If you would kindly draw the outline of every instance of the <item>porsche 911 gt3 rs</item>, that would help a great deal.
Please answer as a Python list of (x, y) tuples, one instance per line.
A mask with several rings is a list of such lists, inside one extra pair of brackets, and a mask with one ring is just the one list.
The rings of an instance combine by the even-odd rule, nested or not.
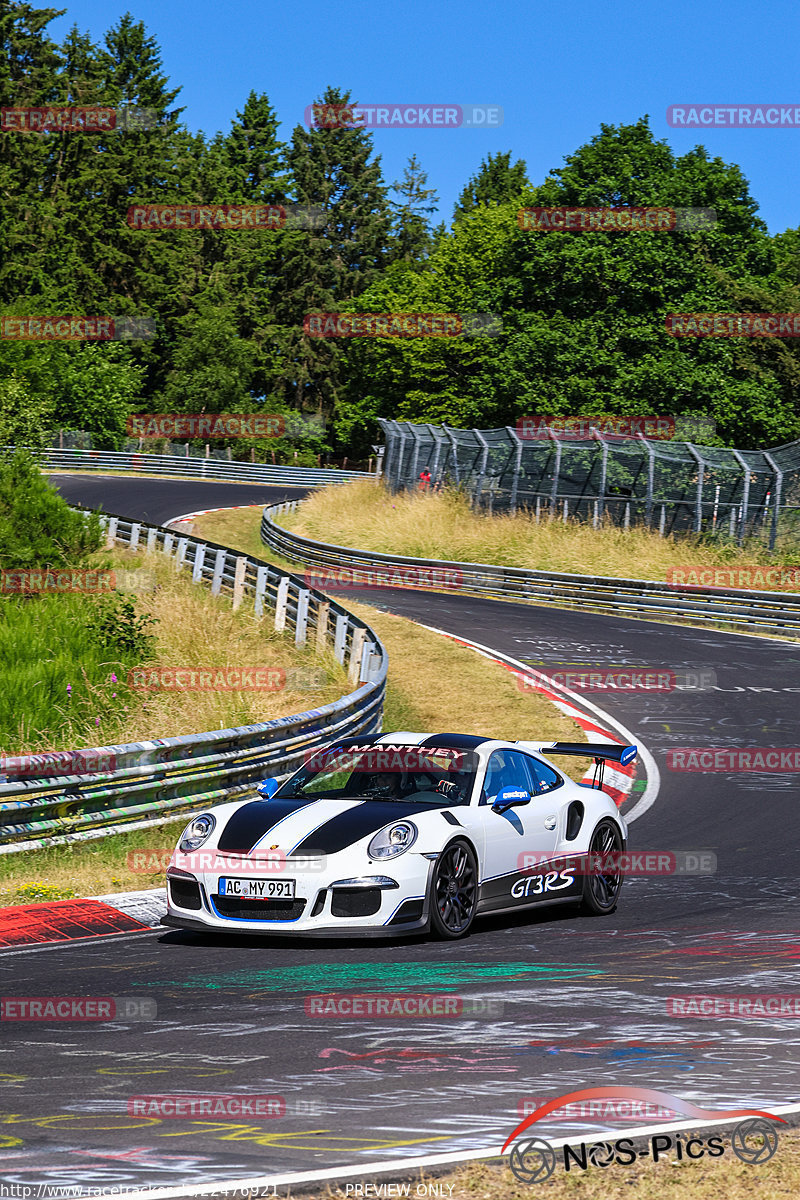
[[(509, 742), (471, 735), (395, 732), (372, 738), (349, 738), (308, 755), (304, 766), (282, 784), (271, 778), (258, 785), (256, 798), (221, 804), (194, 818), (184, 830), (167, 871), (168, 911), (163, 924), (189, 929), (287, 935), (401, 935), (432, 929), (441, 938), (458, 938), (468, 933), (476, 918), (542, 905), (570, 903), (593, 915), (613, 912), (623, 879), (613, 856), (625, 850), (628, 828), (616, 805), (601, 785), (605, 760), (627, 765), (636, 759), (636, 747), (617, 744)], [(562, 755), (591, 756), (596, 764), (593, 785), (577, 784), (561, 773), (550, 759)], [(581, 869), (587, 855), (600, 869)]]

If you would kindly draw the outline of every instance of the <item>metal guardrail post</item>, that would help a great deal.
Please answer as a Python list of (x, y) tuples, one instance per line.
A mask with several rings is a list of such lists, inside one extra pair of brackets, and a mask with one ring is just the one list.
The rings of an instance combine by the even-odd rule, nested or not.
[(307, 636), (308, 619), (310, 592), (308, 589), (300, 589), (298, 593), (295, 643), (298, 647), (305, 645)]
[(317, 653), (323, 652), (327, 644), (329, 616), (330, 612), (330, 602), (325, 601), (319, 603), (317, 607), (316, 646)]
[(204, 543), (203, 545), (196, 547), (192, 575), (193, 582), (198, 582), (202, 580), (204, 563), (207, 547)]
[(215, 562), (211, 587), (212, 595), (218, 596), (220, 593), (226, 557), (226, 551), (223, 549), (217, 549), (215, 557)]
[(334, 646), (334, 654), (336, 658), (340, 663), (344, 664), (346, 649), (346, 640), (349, 623), (348, 617), (342, 614), (337, 614), (336, 620)]
[(106, 544), (106, 548), (113, 548), (116, 543), (116, 538), (118, 519), (114, 517), (109, 520), (105, 532)]
[(233, 591), (233, 612), (237, 611), (241, 605), (244, 595), (244, 587), (247, 565), (247, 558), (243, 556), (237, 556), (236, 561)]
[(366, 639), (366, 632), (362, 627), (358, 627), (354, 632), (351, 647), (350, 659), (348, 671), (348, 676), (351, 683), (355, 683), (360, 680), (362, 660)]
[(264, 565), (257, 568), (257, 574), (254, 598), (254, 616), (261, 617), (264, 612), (264, 599), (266, 594), (269, 570), (268, 566)]
[(288, 577), (283, 577), (280, 581), (277, 592), (274, 625), (275, 632), (281, 632), (285, 630), (286, 626), (289, 587), (291, 582)]

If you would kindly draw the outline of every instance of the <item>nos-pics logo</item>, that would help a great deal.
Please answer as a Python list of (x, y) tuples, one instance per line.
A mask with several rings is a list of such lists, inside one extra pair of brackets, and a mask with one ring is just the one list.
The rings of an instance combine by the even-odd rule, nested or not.
[[(668, 1156), (674, 1161), (721, 1157), (725, 1149), (722, 1137), (716, 1134), (706, 1138), (694, 1136), (686, 1137), (674, 1132), (653, 1135), (644, 1147), (637, 1150), (631, 1138), (620, 1138), (613, 1142), (599, 1141), (593, 1144), (563, 1145), (558, 1148), (539, 1136), (523, 1140), (513, 1147), (509, 1160), (509, 1168), (520, 1181), (531, 1184), (547, 1181), (555, 1171), (560, 1151), (565, 1172), (586, 1170), (590, 1167), (630, 1166), (639, 1158), (648, 1157), (657, 1162)], [(547, 1115), (565, 1106), (607, 1100), (606, 1113), (614, 1114), (613, 1101), (623, 1101), (629, 1111), (631, 1101), (662, 1107), (705, 1123), (746, 1117), (735, 1127), (731, 1136), (731, 1147), (737, 1158), (749, 1165), (761, 1165), (773, 1158), (778, 1146), (777, 1131), (770, 1122), (785, 1123), (783, 1119), (765, 1111), (753, 1109), (715, 1111), (703, 1109), (670, 1094), (647, 1088), (611, 1086), (578, 1090), (555, 1098), (528, 1115), (511, 1134), (503, 1146), (503, 1152), (533, 1125)]]

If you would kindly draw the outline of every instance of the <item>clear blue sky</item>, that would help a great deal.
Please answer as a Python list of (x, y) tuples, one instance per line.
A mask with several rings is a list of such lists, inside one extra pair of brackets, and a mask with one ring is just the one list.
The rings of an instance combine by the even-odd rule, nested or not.
[(481, 0), (300, 0), (102, 0), (64, 0), (69, 10), (49, 27), (58, 38), (74, 23), (97, 41), (128, 8), (157, 40), (172, 87), (180, 85), (184, 119), (192, 130), (225, 131), (250, 90), (266, 93), (281, 119), (283, 139), (303, 118), (304, 109), (330, 85), (348, 89), (361, 102), (496, 104), (504, 108), (504, 123), (498, 130), (377, 130), (373, 136), (387, 183), (401, 178), (407, 158), (415, 151), (440, 197), (440, 215), (449, 222), (458, 193), (489, 152), (510, 150), (525, 161), (534, 184), (606, 124), (630, 123), (647, 113), (656, 138), (665, 138), (678, 154), (702, 142), (712, 155), (740, 165), (771, 233), (800, 225), (800, 128), (676, 130), (666, 124), (667, 105), (683, 103), (771, 103), (800, 106), (800, 6), (796, 0), (775, 0), (766, 8), (754, 2), (650, 4)]

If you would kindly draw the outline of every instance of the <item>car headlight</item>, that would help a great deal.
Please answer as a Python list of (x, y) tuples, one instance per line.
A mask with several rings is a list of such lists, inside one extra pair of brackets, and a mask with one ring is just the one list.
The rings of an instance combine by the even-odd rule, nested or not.
[(184, 852), (190, 852), (196, 850), (206, 841), (213, 831), (216, 825), (216, 818), (210, 814), (202, 814), (191, 821), (184, 831), (179, 843), (179, 849)]
[(368, 846), (368, 855), (374, 859), (387, 859), (396, 857), (409, 849), (416, 840), (418, 833), (417, 827), (411, 821), (400, 821), (381, 830), (373, 837)]

